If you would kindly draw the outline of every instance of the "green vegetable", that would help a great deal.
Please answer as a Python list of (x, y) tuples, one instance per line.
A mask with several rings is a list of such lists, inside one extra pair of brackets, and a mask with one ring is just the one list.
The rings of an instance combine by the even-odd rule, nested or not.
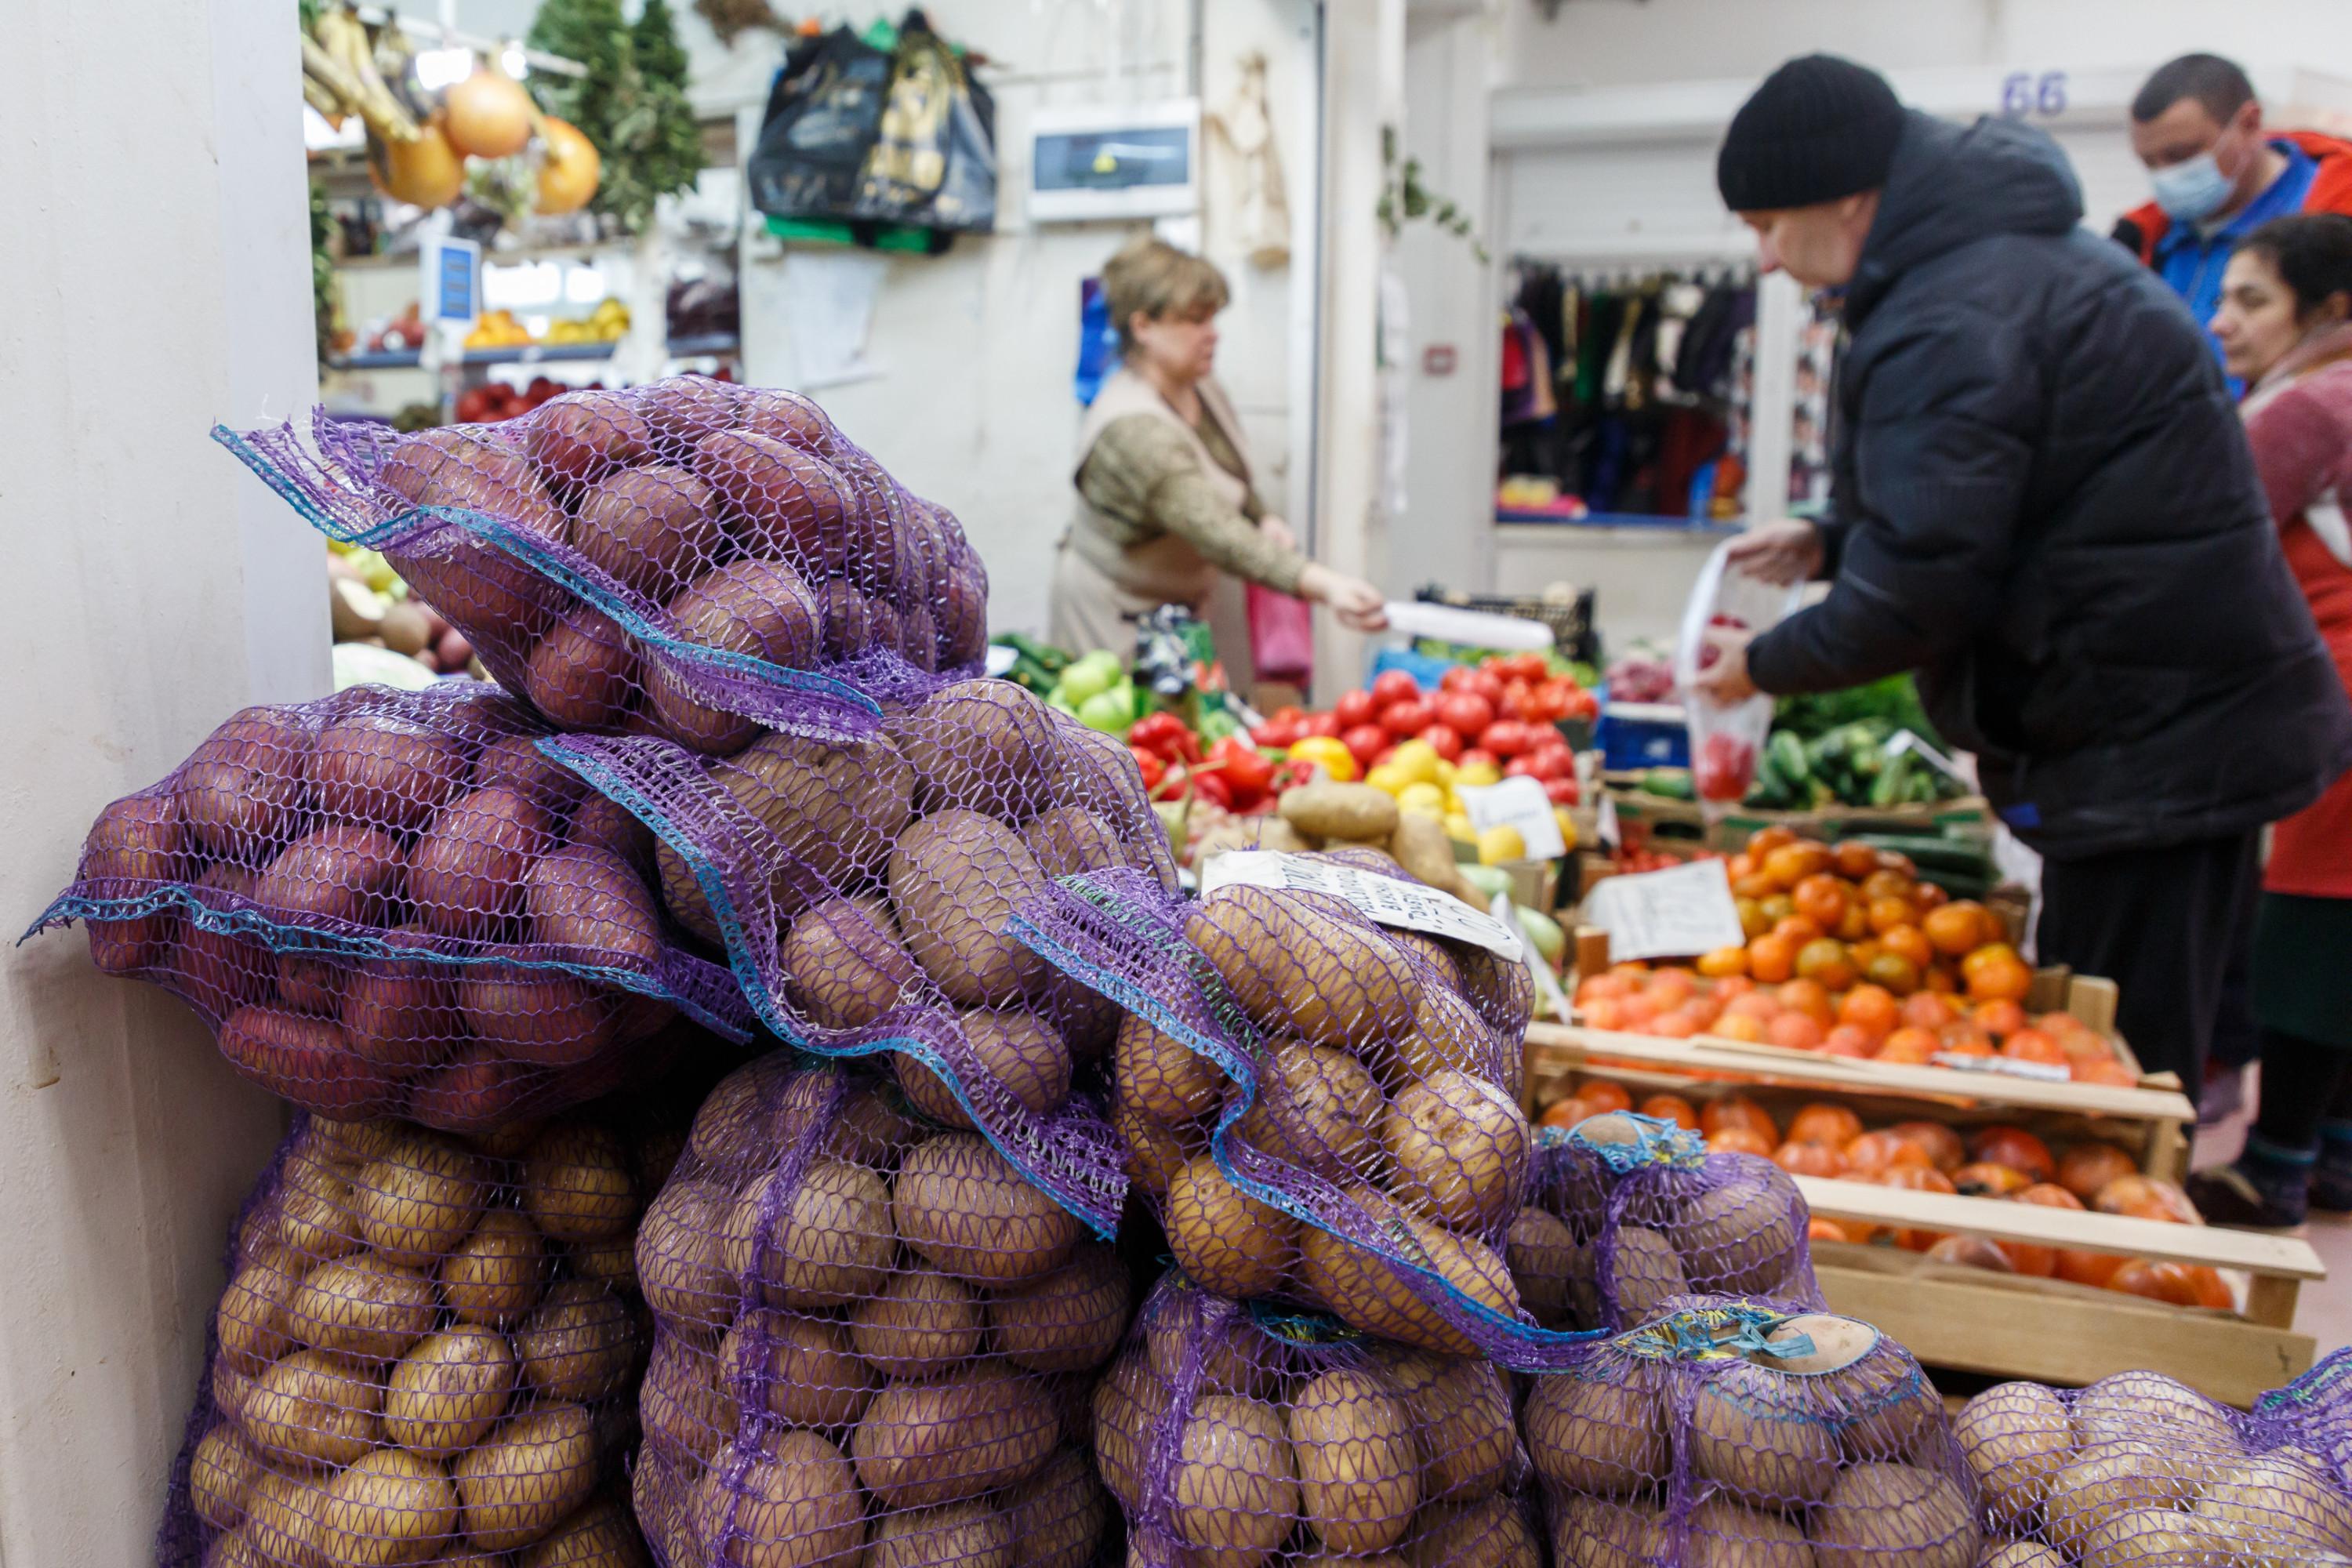
[(1531, 943), (1547, 963), (1556, 965), (1561, 961), (1566, 950), (1566, 936), (1561, 925), (1548, 915), (1528, 907), (1514, 904), (1516, 913)]
[(1130, 682), (1123, 680), (1109, 688), (1097, 692), (1074, 706), (1079, 721), (1090, 728), (1108, 733), (1121, 734), (1130, 728), (1139, 716), (1136, 689)]
[(1868, 719), (1883, 721), (1886, 736), (1905, 728), (1941, 746), (1917, 697), (1916, 683), (1906, 673), (1837, 692), (1785, 697), (1776, 703), (1775, 725), (1811, 740), (1842, 725)]
[(1643, 773), (1640, 786), (1643, 792), (1665, 798), (1687, 801), (1696, 799), (1695, 790), (1688, 769), (1652, 768)]
[(635, 26), (625, 20), (621, 0), (543, 0), (527, 35), (530, 47), (578, 61), (589, 68), (580, 79), (534, 71), (528, 83), (543, 110), (571, 122), (597, 149), (602, 160), (601, 176), (591, 205), (631, 234), (641, 233), (651, 220), (658, 196), (692, 190), (705, 163), (700, 128), (687, 95), (688, 58), (677, 39), (669, 0), (646, 0)]
[(1511, 886), (1510, 875), (1499, 868), (1469, 862), (1457, 864), (1457, 870), (1463, 879), (1490, 899), (1498, 894), (1507, 893)]
[(1094, 697), (1121, 682), (1123, 672), (1117, 657), (1106, 651), (1097, 650), (1075, 661), (1061, 674), (1059, 690), (1066, 700), (1081, 706)]

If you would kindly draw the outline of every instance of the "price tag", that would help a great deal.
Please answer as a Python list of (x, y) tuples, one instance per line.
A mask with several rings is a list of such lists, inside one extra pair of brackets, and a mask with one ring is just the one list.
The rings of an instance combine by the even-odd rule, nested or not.
[(1914, 732), (1906, 729), (1896, 732), (1885, 744), (1885, 754), (1890, 758), (1906, 752), (1915, 752), (1950, 779), (1967, 787), (1973, 787), (1973, 782), (1963, 773), (1958, 763)]
[(1526, 777), (1512, 777), (1490, 786), (1456, 787), (1474, 830), (1481, 833), (1493, 826), (1511, 826), (1519, 832), (1528, 859), (1549, 859), (1566, 853), (1566, 845), (1551, 804), (1538, 781)]
[(1612, 858), (1618, 854), (1622, 846), (1622, 832), (1613, 797), (1604, 793), (1596, 814), (1596, 837), (1602, 848)]
[(1018, 660), (1019, 655), (1013, 647), (991, 643), (985, 649), (985, 673), (992, 678), (1001, 678), (1008, 673)]
[(1932, 1065), (1960, 1071), (2000, 1075), (2047, 1082), (2064, 1082), (2072, 1080), (2067, 1068), (2050, 1063), (1955, 1052), (1936, 1052), (1929, 1058)]
[(1586, 899), (1582, 920), (1610, 932), (1612, 961), (1695, 955), (1745, 942), (1725, 862), (1716, 859), (1696, 861), (1658, 871), (1610, 877), (1597, 883)]
[(1202, 896), (1205, 900), (1231, 885), (1314, 892), (1339, 898), (1375, 922), (1461, 941), (1482, 947), (1510, 962), (1520, 962), (1528, 949), (1517, 931), (1454, 898), (1416, 883), (1284, 852), (1237, 849), (1217, 856), (1202, 874)]

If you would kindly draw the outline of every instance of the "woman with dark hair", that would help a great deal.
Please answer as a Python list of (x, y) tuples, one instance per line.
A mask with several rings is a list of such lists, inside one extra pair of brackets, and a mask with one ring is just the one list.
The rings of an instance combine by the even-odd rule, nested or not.
[[(2253, 997), (2263, 1029), (2261, 1108), (2243, 1151), (2232, 1164), (2192, 1177), (2191, 1194), (2207, 1217), (2224, 1224), (2274, 1227), (2300, 1224), (2309, 1207), (2352, 1212), (2352, 773), (2345, 774), (2315, 804), (2275, 826), (2254, 941)], [(2242, 416), (2284, 552), (2348, 689), (2352, 689), (2352, 539), (2343, 502), (2352, 492), (2352, 217), (2326, 214), (2282, 217), (2252, 231), (2231, 255), (2212, 326), (2230, 373), (2248, 384)]]

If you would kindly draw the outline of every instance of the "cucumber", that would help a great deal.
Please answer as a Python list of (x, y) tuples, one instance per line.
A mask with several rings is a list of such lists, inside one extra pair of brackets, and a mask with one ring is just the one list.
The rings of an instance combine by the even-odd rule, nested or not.
[(1644, 771), (1640, 786), (1643, 792), (1664, 798), (1688, 801), (1696, 800), (1695, 788), (1689, 773), (1686, 769), (1654, 768)]

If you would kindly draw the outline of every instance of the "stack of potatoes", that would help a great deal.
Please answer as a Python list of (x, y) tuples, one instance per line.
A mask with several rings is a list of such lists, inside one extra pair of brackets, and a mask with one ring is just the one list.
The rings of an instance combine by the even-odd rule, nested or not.
[(2270, 1568), (2352, 1562), (2352, 1491), (2322, 1455), (2267, 1432), (2159, 1373), (2126, 1371), (2071, 1392), (2021, 1382), (1999, 1385), (1972, 1398), (1955, 1420), (1957, 1436), (1979, 1484), (1995, 1539), (1982, 1561), (1995, 1568), (2156, 1568), (2165, 1564), (2226, 1564), (2230, 1568)]
[(342, 1120), (396, 1115), (454, 1131), (478, 1132), (597, 1097), (667, 1054), (655, 1040), (679, 1011), (742, 1039), (751, 1017), (725, 971), (680, 950), (653, 892), (650, 834), (536, 748), (545, 731), (511, 698), (469, 682), (410, 693), (359, 687), (309, 704), (247, 709), (226, 721), (163, 782), (107, 806), (88, 836), (76, 883), (49, 917), (88, 915), (93, 959), (102, 969), (156, 981), (191, 1003), (215, 1026), (221, 1051), (246, 1076), (318, 1115)]
[(1861, 1322), (1825, 1314), (1750, 1316), (1748, 1339), (1726, 1340), (1745, 1304), (1701, 1300), (1678, 1313), (1609, 1342), (1578, 1369), (1535, 1378), (1521, 1414), (1526, 1447), (1544, 1488), (1557, 1568), (1976, 1568), (1981, 1534), (1975, 1491), (1939, 1397), (1907, 1352)]
[[(1327, 1309), (1358, 1330), (1446, 1353), (1466, 1353), (1479, 1342), (1481, 1312), (1515, 1320), (1520, 1302), (1499, 1245), (1525, 1200), (1533, 1138), (1517, 1101), (1526, 977), (1520, 966), (1469, 945), (1378, 925), (1328, 895), (1231, 884), (1173, 916), (1209, 987), (1200, 1013), (1223, 1051), (1249, 1065), (1250, 1084), (1234, 1082), (1200, 1037), (1168, 1033), (1136, 1013), (1121, 1017), (1112, 1052), (1112, 1116), (1133, 1180), (1158, 1204), (1176, 1261), (1201, 1288), (1239, 1300), (1280, 1297)], [(1280, 1203), (1242, 1191), (1220, 1165), (1211, 1132), (1244, 1099), (1248, 1106), (1221, 1139), (1233, 1169)]]
[(1539, 1568), (1541, 1556), (1527, 1501), (1520, 1497), (1510, 1394), (1497, 1368), (1482, 1359), (1452, 1357), (1329, 1330), (1328, 1323), (1270, 1316), (1168, 1276), (1143, 1306), (1126, 1348), (1093, 1394), (1091, 1437), (1103, 1480), (1127, 1513), (1129, 1563), (1257, 1568)]
[(1688, 1293), (1742, 1295), (1790, 1307), (1823, 1305), (1810, 1261), (1808, 1206), (1787, 1173), (1770, 1161), (1737, 1152), (1707, 1152), (1696, 1137), (1656, 1120), (1616, 1111), (1587, 1119), (1562, 1138), (1546, 1130), (1530, 1200), (1511, 1223), (1505, 1252), (1525, 1306), (1547, 1328), (1630, 1330)]
[(213, 1358), (166, 1521), (164, 1562), (187, 1568), (385, 1568), (396, 1564), (510, 1563), (516, 1568), (633, 1568), (647, 1559), (618, 1486), (650, 1335), (632, 1252), (643, 1196), (663, 1182), (679, 1140), (615, 1132), (611, 1120), (582, 1114), (491, 1139), (463, 1140), (403, 1122), (302, 1121), (249, 1205), (235, 1238), (232, 1279), (215, 1313)]
[(1275, 816), (1230, 817), (1209, 829), (1193, 847), (1192, 864), (1203, 871), (1219, 855), (1237, 849), (1295, 853), (1331, 851), (1360, 865), (1392, 872), (1400, 870), (1418, 881), (1454, 896), (1483, 912), (1490, 901), (1461, 875), (1443, 824), (1424, 814), (1401, 812), (1393, 796), (1371, 785), (1325, 781), (1285, 790)]
[(1130, 1293), (1126, 1268), (978, 1135), (921, 1120), (888, 1081), (844, 1064), (796, 1064), (782, 1052), (738, 1070), (706, 1100), (670, 1181), (648, 1211), (636, 1243), (636, 1270), (658, 1327), (639, 1404), (645, 1439), (632, 1483), (637, 1517), (665, 1568), (804, 1568), (809, 1565), (1081, 1568), (1092, 1562), (1111, 1512), (1084, 1454), (1087, 1390), (1125, 1331)]

